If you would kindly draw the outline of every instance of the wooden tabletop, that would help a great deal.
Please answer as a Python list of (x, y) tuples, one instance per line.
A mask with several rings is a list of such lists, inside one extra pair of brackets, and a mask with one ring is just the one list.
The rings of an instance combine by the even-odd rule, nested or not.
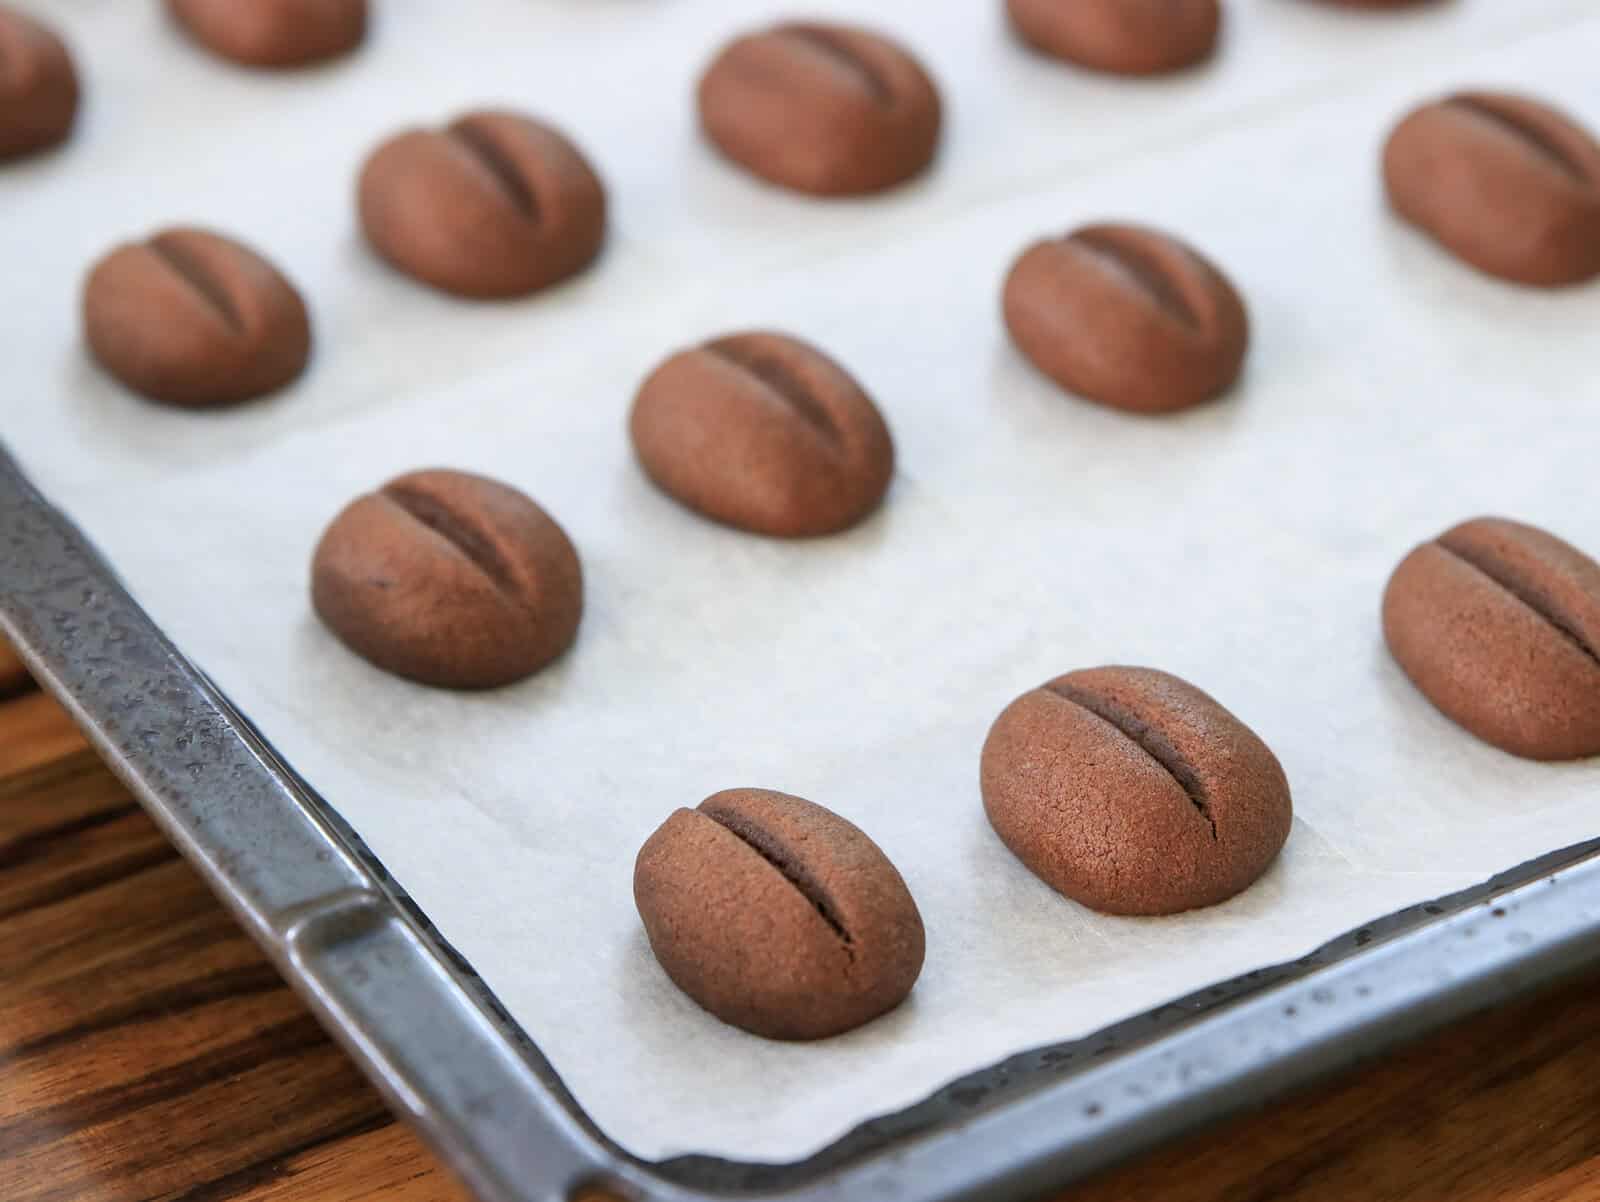
[[(391, 1120), (376, 1095), (96, 757), (57, 704), (30, 686), (14, 657), (0, 644), (0, 1131), (0, 1202), (367, 1202), (464, 1202), (466, 1195), (404, 1127)], [(1593, 1202), (1600, 1194), (1600, 981), (1592, 978), (1462, 1024), (1375, 1067), (1179, 1144), (1070, 1192), (1071, 1202)]]

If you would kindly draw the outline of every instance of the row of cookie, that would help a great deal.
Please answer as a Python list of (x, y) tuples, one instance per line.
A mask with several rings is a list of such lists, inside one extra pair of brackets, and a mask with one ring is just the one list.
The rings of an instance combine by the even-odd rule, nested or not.
[[(606, 190), (581, 152), (560, 133), (530, 118), (502, 110), (466, 113), (440, 131), (409, 130), (382, 143), (361, 170), (357, 192), (361, 225), (372, 248), (407, 274), (446, 291), (471, 297), (504, 297), (536, 291), (573, 275), (595, 259), (606, 235)], [(1004, 288), (1004, 315), (1017, 346), (1069, 392), (1142, 413), (1171, 411), (1217, 396), (1239, 376), (1250, 336), (1245, 304), (1224, 273), (1191, 246), (1157, 231), (1103, 222), (1029, 247), (1012, 268)], [(1527, 97), (1470, 91), (1421, 107), (1398, 125), (1383, 151), (1384, 176), (1393, 208), (1482, 271), (1524, 283), (1551, 286), (1581, 282), (1600, 272), (1600, 144), (1569, 118)], [(116, 249), (91, 271), (83, 298), (87, 341), (101, 362), (128, 386), (154, 399), (192, 407), (234, 403), (280, 389), (304, 371), (312, 344), (305, 302), (281, 272), (238, 242), (197, 230), (173, 230)]]
[[(1220, 0), (1005, 0), (1012, 27), (1027, 45), (1062, 61), (1117, 75), (1150, 75), (1184, 69), (1210, 57), (1218, 41), (1223, 11)], [(167, 13), (198, 44), (231, 61), (253, 68), (299, 68), (352, 53), (365, 40), (370, 22), (366, 0), (164, 0)], [(30, 154), (57, 145), (69, 135), (77, 115), (80, 76), (68, 47), (53, 29), (8, 5), (0, 4), (0, 46), (12, 66), (0, 81), (0, 160)], [(763, 57), (760, 46), (750, 47), (743, 38), (724, 53), (729, 75)], [(1405, 7), (1429, 0), (1324, 0), (1349, 7)], [(825, 35), (821, 50), (833, 53)]]
[[(1114, 915), (1162, 915), (1218, 904), (1251, 885), (1275, 860), (1292, 827), (1292, 794), (1279, 760), (1247, 725), (1195, 685), (1154, 669), (1116, 666), (1069, 672), (1021, 695), (994, 720), (978, 761), (982, 801), (993, 830), (1030, 871), (1074, 902)], [(694, 1000), (725, 1021), (771, 1038), (812, 1039), (847, 1031), (899, 1004), (914, 985), (923, 960), (923, 920), (900, 873), (865, 833), (824, 806), (772, 790), (743, 788), (718, 793), (696, 809), (677, 809), (645, 843), (635, 863), (634, 896), (653, 950), (666, 973)], [(522, 492), (480, 476), (433, 470), (408, 474), (353, 502), (332, 521), (312, 556), (312, 607), (343, 643), (382, 668), (433, 684), (463, 687), (498, 683), (535, 670), (573, 643), (584, 603), (578, 554), (558, 524)], [(1473, 733), (1519, 756), (1558, 760), (1600, 754), (1600, 565), (1547, 532), (1502, 518), (1466, 522), (1413, 550), (1393, 572), (1382, 603), (1383, 633), (1398, 663), (1435, 705)]]

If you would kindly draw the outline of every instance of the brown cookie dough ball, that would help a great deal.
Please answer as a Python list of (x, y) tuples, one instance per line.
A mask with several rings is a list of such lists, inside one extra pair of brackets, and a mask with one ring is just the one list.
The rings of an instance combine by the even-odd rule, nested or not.
[(1544, 530), (1506, 519), (1487, 517), (1465, 522), (1413, 550), (1396, 569), (1383, 596), (1382, 615), (1386, 643), (1403, 670), (1439, 710), (1480, 738), (1515, 755), (1541, 760), (1564, 760), (1600, 754), (1600, 564)]
[(647, 841), (637, 857), (634, 881), (636, 903), (656, 958), (672, 980), (701, 1006), (724, 1021), (770, 1039), (818, 1040), (850, 1030), (901, 1004), (918, 978), (924, 958), (924, 931), (919, 912), (899, 872), (870, 838), (841, 816), (804, 799), (773, 791), (747, 788), (718, 792), (694, 810), (678, 809)]
[(1245, 889), (1271, 865), (1288, 836), (1293, 815), (1289, 787), (1277, 758), (1252, 731), (1211, 697), (1176, 676), (1146, 668), (1108, 667), (1071, 672), (1022, 695), (1003, 711), (989, 732), (981, 758), (981, 784), (986, 812), (997, 834), (1031, 871), (1064, 895), (1101, 912), (1126, 915), (1170, 914), (1219, 903)]
[(582, 575), (577, 553), (562, 528), (525, 494), (489, 478), (450, 470), (426, 470), (403, 475), (345, 507), (328, 528), (315, 551), (312, 568), (312, 602), (319, 617), (350, 648), (384, 670), (430, 685), (464, 689), (495, 687), (523, 679), (566, 650), (575, 637), (582, 609)]
[(766, 180), (802, 192), (820, 195), (852, 195), (876, 192), (900, 184), (923, 171), (934, 157), (941, 125), (941, 103), (932, 80), (910, 53), (889, 38), (851, 25), (790, 22), (737, 38), (716, 57), (702, 78), (698, 91), (700, 119), (707, 137), (727, 157)]

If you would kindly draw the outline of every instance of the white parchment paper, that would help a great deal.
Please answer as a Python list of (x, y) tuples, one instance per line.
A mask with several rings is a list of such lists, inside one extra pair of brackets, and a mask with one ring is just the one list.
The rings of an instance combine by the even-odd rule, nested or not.
[[(599, 1125), (637, 1154), (793, 1158), (1010, 1051), (1075, 1036), (1223, 977), (1290, 957), (1379, 914), (1471, 884), (1535, 854), (1597, 834), (1600, 764), (1525, 764), (1474, 741), (1429, 708), (1383, 652), (1375, 614), (1386, 574), (1412, 544), (1480, 511), (1517, 516), (1599, 551), (1600, 287), (1541, 294), (1479, 278), (1385, 215), (1377, 182), (1378, 147), (1396, 116), (1424, 96), (1466, 84), (1527, 88), (1600, 126), (1600, 16), (1591, 0), (1454, 0), (1394, 15), (1343, 12), (1303, 0), (1233, 0), (1217, 64), (1173, 81), (1093, 78), (1026, 54), (1006, 35), (998, 4), (965, 0), (808, 1), (806, 11), (868, 17), (915, 47), (944, 85), (949, 127), (935, 172), (874, 202), (815, 203), (768, 190), (721, 163), (696, 140), (691, 98), (694, 76), (727, 35), (788, 11), (769, 0), (494, 0), (381, 3), (371, 45), (341, 65), (289, 76), (244, 72), (194, 52), (148, 2), (38, 0), (75, 44), (89, 89), (81, 130), (66, 151), (2, 171), (5, 440), (114, 561), (152, 613), (354, 825), (539, 1043)], [(1195, 681), (1255, 727), (1285, 762), (1298, 814), (1285, 854), (1261, 882), (1228, 905), (1160, 921), (1101, 918), (1053, 894), (1010, 857), (984, 823), (975, 778), (986, 726), (1012, 696), (1061, 671), (1108, 661), (1156, 665)], [(905, 873), (929, 927), (927, 967), (908, 1005), (853, 1035), (806, 1047), (767, 1043), (716, 1023), (675, 991), (651, 959), (630, 899), (634, 850), (671, 809), (744, 783), (794, 791), (835, 808), (871, 832)], [(566, 525), (585, 560), (588, 608), (574, 652), (527, 684), (479, 696), (436, 692), (387, 677), (346, 652), (312, 618), (306, 598), (310, 548), (342, 503), (401, 471), (430, 464), (480, 470), (523, 487)], [(877, 396), (899, 443), (899, 472), (883, 512), (847, 536), (791, 545), (716, 528), (653, 493), (632, 462), (623, 423), (637, 381), (679, 345), (751, 325), (788, 329), (829, 349)], [(524, 303), (476, 305), (433, 294), (391, 273), (361, 245), (351, 199), (359, 161), (384, 133), (485, 102), (513, 104), (567, 127), (608, 179), (616, 218), (606, 257), (580, 281)], [(1102, 217), (1151, 221), (1189, 238), (1227, 268), (1249, 301), (1255, 330), (1246, 380), (1229, 399), (1171, 419), (1133, 419), (1063, 396), (1010, 349), (998, 319), (998, 286), (1029, 239)], [(215, 224), (259, 246), (301, 284), (315, 313), (317, 356), (306, 378), (279, 398), (230, 412), (186, 415), (138, 401), (88, 363), (75, 315), (81, 273), (110, 244), (180, 220)]]

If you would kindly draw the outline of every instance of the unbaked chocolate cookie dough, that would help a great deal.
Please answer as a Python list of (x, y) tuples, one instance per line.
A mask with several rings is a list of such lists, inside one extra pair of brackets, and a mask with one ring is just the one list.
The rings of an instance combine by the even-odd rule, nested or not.
[(533, 501), (514, 488), (485, 477), (449, 470), (426, 470), (403, 475), (345, 507), (328, 528), (315, 551), (312, 568), (312, 601), (317, 614), (345, 644), (382, 669), (426, 684), (465, 689), (496, 687), (525, 678), (567, 649), (574, 639), (582, 610), (582, 575), (577, 553), (561, 527)]
[(925, 938), (921, 916), (899, 872), (870, 838), (846, 819), (810, 801), (774, 791), (745, 788), (716, 793), (694, 810), (677, 809), (641, 848), (635, 867), (634, 894), (653, 952), (668, 976), (694, 1001), (725, 1022), (770, 1039), (818, 1039), (852, 1030), (902, 1003), (922, 970)]
[(528, 295), (575, 275), (597, 258), (606, 236), (607, 202), (603, 184), (581, 151), (560, 131), (524, 115), (504, 110), (481, 110), (464, 114), (441, 129), (411, 129), (389, 138), (373, 152), (362, 169), (358, 185), (359, 216), (368, 241), (389, 263), (416, 279), (455, 295), (484, 299)]
[(1007, 11), (1014, 29), (1030, 46), (1053, 57), (1091, 69), (1121, 75), (1148, 75), (1166, 73), (1190, 67), (1212, 56), (1222, 22), (1221, 0), (1007, 0)]
[(923, 171), (933, 159), (941, 127), (941, 103), (933, 81), (907, 50), (882, 35), (849, 25), (791, 22), (741, 36), (721, 51), (704, 74), (698, 89), (699, 116), (707, 137), (727, 157), (762, 178), (791, 189), (819, 195), (870, 194), (900, 184)]
[(311, 329), (308, 313), (299, 292), (277, 268), (246, 245), (213, 231), (186, 227), (164, 230), (144, 240), (119, 246), (94, 265), (84, 285), (81, 309), (86, 340), (97, 361), (124, 384), (151, 399), (192, 408), (223, 406), (259, 397), (285, 387), (303, 372), (311, 352)]
[(1016, 698), (992, 725), (981, 755), (981, 787), (987, 814), (997, 834), (1028, 868), (1059, 892), (1095, 910), (1122, 915), (1170, 914), (1219, 903), (1248, 887), (1270, 866), (1288, 836), (1293, 815), (1289, 787), (1277, 758), (1251, 730), (1210, 696), (1175, 676), (1147, 668), (1105, 667), (1070, 672)]
[(216, 54), (247, 66), (278, 68), (305, 66), (347, 54), (359, 46), (366, 36), (367, 0), (166, 0), (169, 12), (197, 42)]
[(629, 431), (642, 467), (661, 489), (690, 508), (728, 525), (763, 534), (793, 537), (832, 533), (858, 522), (878, 506), (890, 482), (894, 465), (893, 443), (882, 415), (858, 383), (825, 353), (797, 339), (773, 332), (750, 332), (721, 337), (671, 356), (646, 379), (634, 401)]
[(46, 149), (66, 140), (74, 122), (79, 102), (79, 83), (69, 49), (52, 29), (7, 5), (0, 4), (0, 162)]
[(1600, 564), (1558, 538), (1538, 528), (1501, 518), (1485, 517), (1465, 522), (1414, 549), (1396, 569), (1384, 594), (1382, 610), (1384, 634), (1395, 659), (1421, 691), (1441, 711), (1480, 738), (1514, 754), (1538, 760), (1564, 760), (1600, 754)]
[(1226, 391), (1238, 379), (1249, 343), (1249, 323), (1244, 303), (1224, 273), (1196, 250), (1166, 233), (1143, 226), (1101, 223), (1032, 244), (1016, 261), (1005, 282), (1002, 302), (1005, 321), (1014, 343), (1034, 365), (1070, 392), (1110, 406), (1142, 413), (1168, 412), (1201, 403)]
[(1551, 287), (1580, 283), (1600, 274), (1600, 141), (1570, 117), (1530, 97), (1499, 92), (1462, 92), (1419, 107), (1402, 120), (1390, 136), (1383, 152), (1383, 173), (1390, 204), (1396, 212), (1457, 257), (1488, 274), (1524, 284)]

